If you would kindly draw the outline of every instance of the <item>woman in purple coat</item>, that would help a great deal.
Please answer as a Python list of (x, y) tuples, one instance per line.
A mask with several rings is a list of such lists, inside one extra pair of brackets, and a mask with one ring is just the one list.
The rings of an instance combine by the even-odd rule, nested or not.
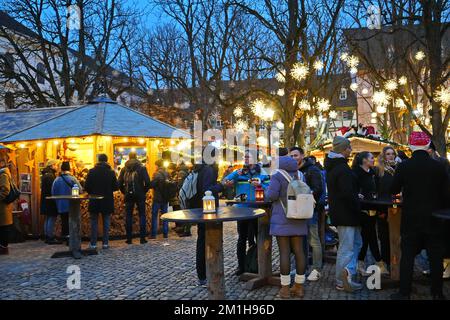
[[(305, 256), (303, 248), (303, 240), (307, 233), (307, 220), (286, 219), (286, 214), (280, 201), (283, 201), (284, 207), (287, 208), (287, 194), (288, 182), (279, 171), (271, 176), (270, 184), (266, 190), (266, 198), (273, 202), (271, 219), (270, 224), (270, 234), (276, 237), (280, 254), (280, 269), (281, 289), (279, 293), (280, 298), (288, 299), (291, 295), (300, 298), (304, 296), (303, 285), (305, 281), (305, 271), (306, 265)], [(283, 156), (279, 158), (279, 169), (284, 170), (294, 179), (298, 178), (298, 173), (297, 162), (288, 156)], [(290, 253), (294, 252), (296, 263), (296, 268), (295, 283), (290, 290)]]

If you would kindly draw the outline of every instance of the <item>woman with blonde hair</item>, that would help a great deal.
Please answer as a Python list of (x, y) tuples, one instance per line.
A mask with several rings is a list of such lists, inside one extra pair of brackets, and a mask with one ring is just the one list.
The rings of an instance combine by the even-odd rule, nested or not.
[[(376, 174), (376, 180), (378, 196), (379, 201), (380, 200), (392, 201), (392, 195), (390, 191), (396, 169), (398, 165), (397, 159), (397, 153), (392, 146), (385, 146), (383, 149), (378, 158), (378, 165), (375, 170)], [(390, 254), (389, 231), (387, 219), (387, 208), (377, 214), (377, 229), (380, 242), (380, 248), (382, 260), (386, 263), (389, 269), (390, 261)]]

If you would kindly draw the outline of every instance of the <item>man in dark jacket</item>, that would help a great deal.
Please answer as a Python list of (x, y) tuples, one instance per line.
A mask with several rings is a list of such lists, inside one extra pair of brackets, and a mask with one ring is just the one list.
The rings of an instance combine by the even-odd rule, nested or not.
[[(319, 169), (313, 160), (306, 157), (303, 149), (298, 147), (293, 147), (290, 150), (290, 155), (298, 160), (299, 169), (303, 175), (306, 183), (312, 191), (316, 204), (318, 204), (321, 198), (323, 192), (322, 175)], [(322, 266), (322, 247), (319, 234), (318, 215), (318, 206), (316, 205), (312, 219), (308, 222), (308, 243), (312, 250), (312, 260), (313, 262), (310, 273), (308, 277), (308, 281), (317, 281), (320, 279)], [(310, 250), (306, 250), (307, 253)]]
[[(202, 199), (206, 191), (211, 191), (216, 200), (216, 209), (219, 205), (219, 193), (223, 191), (223, 185), (217, 182), (218, 176), (218, 167), (214, 164), (211, 165), (203, 163), (194, 165), (193, 172), (198, 173), (197, 182), (197, 192), (195, 196), (188, 201), (188, 209), (203, 208), (203, 203)], [(205, 252), (206, 248), (205, 241), (205, 223), (198, 223), (198, 232), (196, 252), (196, 269), (200, 285), (206, 285), (206, 263)]]
[(98, 162), (88, 173), (85, 182), (85, 190), (90, 194), (103, 196), (105, 198), (98, 200), (89, 200), (89, 208), (91, 227), (90, 249), (96, 249), (98, 229), (98, 216), (101, 212), (103, 221), (103, 235), (102, 239), (103, 245), (103, 249), (109, 249), (109, 236), (110, 218), (114, 211), (114, 197), (113, 192), (118, 190), (118, 184), (116, 176), (108, 162), (107, 154), (98, 154)]
[(329, 210), (332, 224), (337, 227), (339, 238), (339, 246), (337, 254), (336, 267), (336, 289), (351, 292), (362, 289), (362, 285), (353, 281), (352, 278), (356, 274), (357, 268), (358, 255), (362, 245), (360, 221), (361, 211), (358, 196), (358, 186), (357, 179), (347, 162), (352, 150), (351, 145), (349, 140), (340, 136), (336, 136), (333, 141), (333, 149), (327, 156), (325, 160), (325, 167), (327, 175), (327, 183), (329, 206)]
[[(169, 174), (165, 169), (163, 164), (164, 164), (162, 159), (158, 159), (155, 163), (156, 169), (151, 181), (150, 186), (154, 191), (153, 195), (152, 212), (151, 239), (156, 239), (159, 221), (159, 217), (160, 213), (162, 214), (167, 213), (168, 209), (168, 202), (167, 191), (169, 191), (165, 187), (168, 182), (169, 178)], [(163, 237), (168, 239), (168, 223), (166, 220), (163, 224)]]
[(40, 214), (45, 215), (44, 230), (45, 239), (45, 243), (52, 245), (53, 244), (61, 244), (61, 241), (56, 240), (54, 232), (54, 228), (56, 220), (58, 213), (55, 201), (47, 198), (52, 195), (52, 186), (55, 179), (58, 167), (58, 162), (52, 159), (47, 161), (46, 166), (42, 171), (41, 186), (41, 201)]
[(400, 291), (390, 298), (395, 299), (409, 299), (412, 285), (414, 261), (416, 254), (424, 245), (427, 251), (431, 269), (431, 294), (434, 299), (443, 299), (443, 284), (442, 280), (444, 247), (443, 238), (443, 224), (437, 219), (432, 216), (433, 212), (441, 209), (445, 206), (448, 178), (443, 165), (439, 162), (431, 158), (427, 152), (430, 142), (429, 136), (422, 132), (413, 132), (410, 137), (410, 147), (413, 152), (412, 158), (400, 164), (395, 173), (391, 191), (393, 195), (402, 192), (403, 199), (401, 229), (401, 249), (402, 253), (400, 264)]
[(120, 173), (118, 182), (120, 191), (124, 194), (125, 205), (126, 209), (126, 233), (127, 237), (126, 244), (132, 244), (132, 216), (135, 205), (137, 205), (140, 219), (140, 243), (142, 244), (147, 243), (146, 236), (146, 207), (145, 205), (146, 195), (150, 188), (150, 179), (147, 170), (137, 158), (137, 154), (134, 152), (129, 152), (129, 159)]

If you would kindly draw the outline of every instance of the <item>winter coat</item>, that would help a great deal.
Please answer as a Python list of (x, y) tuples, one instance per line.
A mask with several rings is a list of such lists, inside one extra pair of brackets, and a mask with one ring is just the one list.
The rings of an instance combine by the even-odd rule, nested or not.
[(269, 180), (269, 176), (261, 172), (261, 169), (259, 165), (255, 165), (252, 169), (244, 168), (237, 170), (233, 171), (232, 173), (225, 177), (225, 180), (233, 181), (235, 188), (235, 195), (246, 194), (247, 196), (247, 201), (255, 201), (255, 194), (256, 196), (255, 188), (249, 181), (250, 179), (255, 178), (260, 178), (262, 187), (264, 190), (268, 185)]
[(165, 198), (164, 194), (166, 190), (165, 189), (165, 183), (169, 180), (169, 176), (168, 172), (164, 169), (160, 168), (153, 174), (152, 181), (150, 182), (150, 186), (153, 190), (154, 188), (153, 198), (153, 202), (156, 203), (166, 203), (168, 202)]
[(188, 167), (184, 166), (176, 170), (173, 174), (171, 178), (171, 181), (175, 183), (177, 188), (177, 192), (175, 196), (171, 199), (169, 201), (169, 205), (173, 207), (179, 207), (180, 205), (179, 195), (179, 191), (181, 188), (185, 179), (189, 173)]
[(218, 168), (215, 166), (204, 164), (198, 164), (194, 166), (193, 172), (198, 172), (197, 183), (197, 194), (193, 198), (188, 201), (188, 209), (199, 208), (203, 208), (203, 203), (202, 199), (204, 196), (206, 191), (211, 191), (215, 199), (216, 205), (216, 209), (219, 205), (219, 193), (223, 191), (223, 185), (217, 182), (218, 176)]
[[(121, 170), (118, 181), (120, 191), (125, 195), (125, 202), (136, 200), (137, 201), (145, 201), (146, 197), (146, 193), (150, 190), (150, 179), (148, 173), (146, 169), (139, 160), (135, 159), (129, 159), (125, 164), (124, 168)], [(137, 171), (137, 179), (135, 187), (136, 188), (135, 193), (134, 199), (130, 199), (128, 194), (126, 194), (124, 176), (125, 172), (132, 172)]]
[[(357, 177), (358, 183), (359, 193), (363, 195), (365, 200), (370, 200), (374, 199), (374, 193), (375, 195), (377, 190), (375, 178), (375, 173), (373, 169), (369, 169), (369, 171), (365, 171), (364, 169), (359, 166), (352, 169)], [(374, 207), (370, 206), (366, 206), (363, 204), (361, 204), (361, 210), (370, 210)]]
[[(378, 167), (376, 170), (376, 174), (375, 179), (377, 187), (378, 199), (383, 200), (389, 201), (392, 200), (391, 187), (394, 179), (394, 175), (385, 170), (383, 176), (381, 176)], [(397, 167), (393, 167), (394, 169)]]
[(10, 172), (8, 168), (2, 168), (0, 171), (0, 226), (5, 226), (13, 224), (13, 218), (12, 214), (13, 208), (13, 203), (7, 204), (2, 201), (8, 196), (10, 192), (11, 186), (10, 187), (12, 177)]
[(426, 233), (439, 232), (441, 223), (431, 216), (433, 212), (445, 207), (446, 196), (448, 185), (448, 178), (446, 170), (443, 164), (431, 158), (426, 151), (419, 150), (414, 152), (411, 158), (407, 161), (400, 164), (397, 168), (391, 190), (392, 194), (397, 194), (402, 192), (403, 201), (401, 227), (401, 233), (420, 232)]
[(355, 174), (350, 168), (345, 158), (337, 156), (335, 153), (330, 152), (327, 156), (324, 163), (327, 175), (327, 183), (329, 210), (331, 221), (334, 226), (360, 226), (361, 216), (361, 209), (359, 199), (358, 197), (359, 189), (357, 178)]
[[(80, 193), (82, 192), (82, 188), (80, 184), (77, 179), (73, 176), (69, 174), (64, 173), (55, 179), (52, 186), (52, 196), (65, 195), (72, 195), (72, 188), (76, 183), (80, 189)], [(57, 210), (59, 214), (64, 213), (69, 213), (69, 200), (63, 199), (61, 200), (56, 200)]]
[(45, 199), (52, 195), (52, 187), (53, 183), (56, 178), (56, 171), (49, 167), (47, 167), (42, 170), (41, 186), (40, 215), (55, 216), (59, 213), (58, 212), (55, 200), (51, 199)]
[(304, 176), (305, 182), (310, 188), (312, 190), (315, 201), (318, 203), (324, 191), (323, 188), (322, 174), (319, 168), (314, 165), (312, 161), (308, 159), (302, 166), (300, 169)]
[(115, 172), (114, 172), (109, 164), (105, 162), (99, 162), (88, 172), (85, 183), (85, 189), (87, 193), (94, 195), (99, 195), (105, 197), (102, 199), (95, 199), (89, 200), (89, 213), (98, 213), (109, 214), (114, 213), (114, 196), (113, 192), (118, 190), (118, 184)]
[[(277, 172), (272, 175), (269, 185), (265, 192), (266, 199), (273, 202), (272, 207), (272, 213), (270, 221), (270, 234), (273, 236), (303, 236), (307, 234), (307, 220), (289, 219), (286, 218), (286, 214), (280, 201), (282, 199), (286, 199), (287, 195), (288, 182), (280, 172)], [(289, 156), (283, 156), (279, 158), (279, 168), (288, 172), (291, 177), (295, 177), (298, 173), (297, 166), (297, 162)]]

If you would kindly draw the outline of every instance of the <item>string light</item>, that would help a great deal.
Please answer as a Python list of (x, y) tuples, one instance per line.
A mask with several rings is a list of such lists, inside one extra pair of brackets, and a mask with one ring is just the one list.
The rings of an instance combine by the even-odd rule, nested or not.
[(42, 147), (43, 143), (42, 142), (38, 142), (36, 143), (37, 147)]
[(23, 149), (27, 146), (23, 143), (20, 143), (19, 146), (20, 149)]
[(140, 144), (144, 144), (145, 140), (144, 138), (139, 138), (138, 141)]
[(58, 145), (59, 143), (59, 141), (58, 140), (54, 140), (53, 143), (54, 145)]

